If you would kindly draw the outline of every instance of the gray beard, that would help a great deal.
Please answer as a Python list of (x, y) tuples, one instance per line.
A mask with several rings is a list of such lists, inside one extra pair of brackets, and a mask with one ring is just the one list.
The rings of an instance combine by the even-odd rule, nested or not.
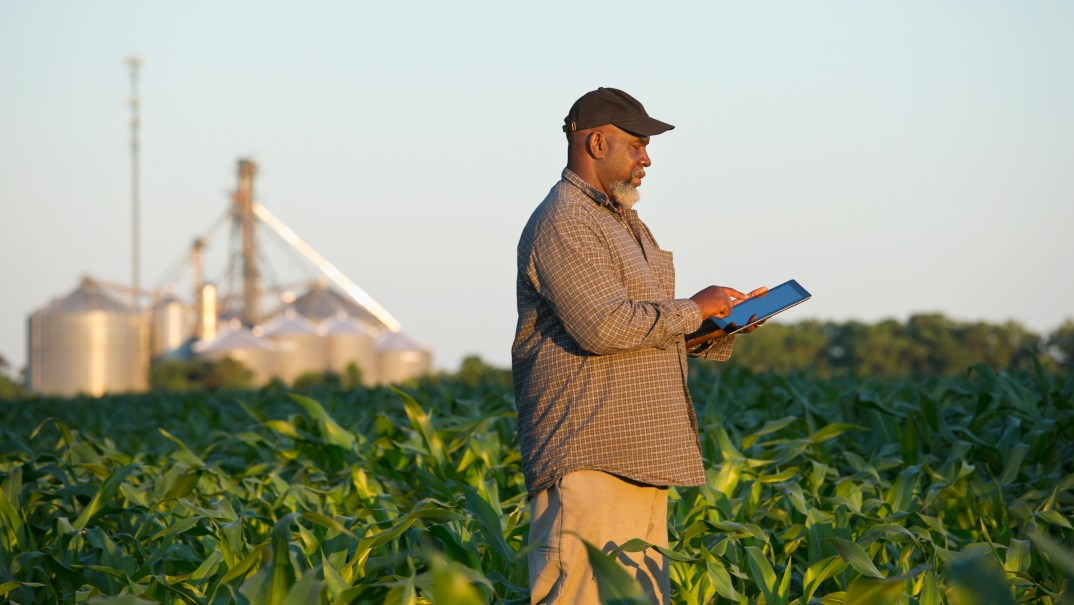
[(630, 210), (640, 199), (640, 193), (637, 188), (633, 186), (628, 182), (624, 181), (620, 181), (613, 184), (610, 188), (609, 194), (612, 199), (620, 205)]

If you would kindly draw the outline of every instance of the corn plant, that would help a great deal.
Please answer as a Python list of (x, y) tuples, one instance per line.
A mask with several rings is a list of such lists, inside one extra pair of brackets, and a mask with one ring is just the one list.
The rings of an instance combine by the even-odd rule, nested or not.
[[(342, 390), (326, 387), (299, 395), (271, 389), (256, 392), (161, 394), (28, 401), (0, 406), (0, 599), (13, 603), (327, 603), (454, 604), (527, 603), (526, 568), (528, 509), (515, 435), (513, 402), (507, 386), (441, 378), (394, 389)], [(1048, 374), (1000, 373), (979, 366), (957, 379), (868, 380), (750, 373), (698, 364), (691, 375), (708, 475), (705, 486), (670, 489), (669, 525), (674, 603), (814, 603), (1070, 603), (1074, 564), (1074, 378)], [(644, 602), (635, 584), (612, 562), (616, 553), (588, 550), (604, 602)], [(618, 549), (658, 548), (636, 539)]]

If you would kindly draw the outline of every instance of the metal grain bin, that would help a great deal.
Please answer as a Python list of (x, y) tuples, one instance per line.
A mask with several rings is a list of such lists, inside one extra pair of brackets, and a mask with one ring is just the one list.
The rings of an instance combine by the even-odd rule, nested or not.
[(272, 343), (255, 335), (236, 319), (230, 322), (227, 328), (217, 332), (217, 337), (209, 341), (200, 341), (191, 347), (196, 355), (210, 359), (219, 360), (229, 357), (240, 362), (254, 373), (254, 383), (258, 386), (268, 383), (274, 375), (275, 348)]
[(195, 313), (194, 309), (174, 298), (169, 296), (156, 303), (150, 310), (150, 352), (153, 359), (170, 356), (177, 354), (192, 337), (194, 333)]
[(147, 332), (142, 314), (113, 299), (93, 280), (86, 277), (74, 291), (31, 315), (28, 321), (29, 388), (37, 393), (70, 396), (82, 393), (97, 396), (112, 392), (143, 391), (147, 388), (149, 355)]
[(364, 307), (353, 300), (333, 290), (324, 282), (315, 282), (308, 291), (294, 300), (291, 306), (301, 315), (312, 321), (320, 322), (334, 318), (339, 312), (343, 312), (347, 315), (379, 330), (388, 328)]
[(343, 312), (323, 325), (329, 369), (343, 376), (350, 362), (356, 364), (360, 371), (362, 384), (369, 386), (377, 384), (379, 372), (376, 345), (376, 330), (361, 322), (350, 318)]
[(275, 375), (288, 384), (293, 384), (296, 378), (308, 372), (325, 372), (328, 368), (324, 338), (313, 324), (296, 313), (294, 309), (288, 308), (279, 316), (264, 326), (264, 335), (275, 344)]
[(378, 380), (380, 384), (396, 383), (430, 373), (432, 369), (432, 353), (430, 348), (401, 333), (386, 333), (377, 342), (377, 350), (380, 361), (380, 373)]

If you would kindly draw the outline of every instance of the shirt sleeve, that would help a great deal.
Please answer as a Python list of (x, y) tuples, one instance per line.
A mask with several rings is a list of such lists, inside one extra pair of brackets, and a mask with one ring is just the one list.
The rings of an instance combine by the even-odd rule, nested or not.
[(716, 361), (726, 361), (731, 357), (735, 341), (736, 335), (731, 335), (713, 339), (688, 350), (688, 355), (692, 357), (696, 357), (708, 359)]
[(664, 348), (672, 346), (686, 333), (697, 328), (702, 320), (699, 306), (690, 299), (632, 300), (622, 278), (623, 271), (614, 263), (608, 244), (591, 217), (579, 210), (570, 217), (547, 221), (535, 236), (528, 276), (540, 295), (553, 309), (568, 334), (585, 350), (598, 355), (612, 354), (648, 348)]

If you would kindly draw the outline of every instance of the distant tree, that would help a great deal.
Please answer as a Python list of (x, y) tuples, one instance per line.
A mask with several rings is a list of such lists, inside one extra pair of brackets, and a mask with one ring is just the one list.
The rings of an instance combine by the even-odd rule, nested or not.
[(163, 360), (152, 365), (149, 376), (150, 389), (173, 392), (179, 392), (192, 390), (190, 372), (192, 363), (179, 360)]
[[(940, 314), (930, 313), (911, 316), (905, 323), (890, 318), (873, 324), (851, 321), (842, 323), (807, 321), (787, 325), (774, 320), (758, 330), (737, 339), (731, 364), (746, 367), (753, 371), (809, 371), (820, 375), (841, 374), (887, 377), (914, 375), (942, 376), (959, 374), (974, 364), (983, 363), (995, 369), (1032, 367), (1034, 359), (1044, 357), (1046, 368), (1053, 364), (1051, 356), (1069, 367), (1074, 361), (1074, 321), (1070, 321), (1054, 333), (1045, 344), (1040, 336), (1013, 321), (1000, 324), (958, 322)], [(1044, 355), (1047, 346), (1050, 357)]]
[(2, 356), (0, 356), (0, 400), (11, 400), (19, 398), (24, 394), (23, 385), (9, 377), (10, 363)]
[(736, 340), (732, 363), (744, 366), (756, 371), (786, 372), (807, 370), (818, 372), (827, 372), (826, 355), (830, 340), (819, 322), (806, 322), (790, 325), (785, 325), (774, 322)]
[(321, 372), (313, 371), (300, 374), (294, 381), (293, 388), (297, 390), (303, 390), (320, 386), (332, 386), (338, 388), (343, 384), (339, 374), (331, 371)]
[(254, 386), (254, 373), (238, 360), (228, 357), (220, 360), (196, 359), (186, 361), (180, 360), (166, 360), (153, 365), (150, 371), (150, 388), (154, 390), (171, 391), (213, 390), (224, 389), (248, 389)]
[(511, 386), (511, 374), (509, 370), (494, 367), (487, 364), (477, 355), (471, 355), (464, 358), (454, 378), (470, 387), (487, 386)]
[(350, 390), (363, 386), (363, 374), (361, 369), (356, 362), (352, 361), (347, 364), (341, 377), (342, 388)]
[(210, 365), (209, 371), (204, 380), (204, 387), (209, 390), (220, 389), (249, 389), (254, 387), (255, 373), (239, 361), (228, 356)]
[(1074, 319), (1067, 319), (1064, 323), (1051, 333), (1048, 337), (1046, 343), (1049, 350), (1053, 355), (1058, 363), (1067, 370), (1074, 370)]

